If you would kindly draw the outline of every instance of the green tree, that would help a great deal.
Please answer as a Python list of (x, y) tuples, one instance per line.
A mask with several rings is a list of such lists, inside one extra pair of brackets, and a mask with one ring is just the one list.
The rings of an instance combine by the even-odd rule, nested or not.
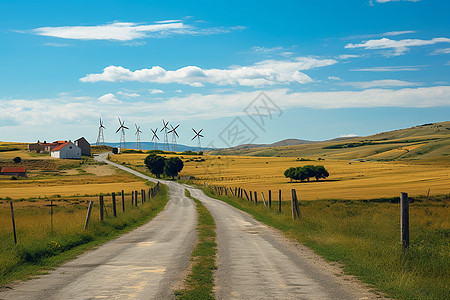
[(149, 169), (152, 174), (156, 175), (157, 178), (160, 178), (160, 175), (163, 174), (165, 167), (166, 160), (164, 157), (156, 155), (157, 154), (150, 154), (145, 158), (144, 163), (148, 169)]
[(316, 165), (318, 166), (314, 166), (315, 170), (315, 175), (316, 181), (319, 181), (320, 178), (324, 178), (324, 179), (328, 177), (329, 175), (328, 171), (327, 171), (323, 165)]
[(284, 173), (284, 175), (286, 178), (290, 178), (291, 183), (292, 182), (294, 174), (296, 170), (296, 168), (292, 167), (287, 169), (286, 169)]
[(20, 163), (22, 161), (21, 157), (16, 157), (13, 159), (14, 163)]
[(164, 168), (164, 175), (172, 177), (173, 180), (174, 178), (174, 177), (178, 175), (178, 174), (183, 168), (184, 164), (182, 160), (178, 157), (172, 157), (167, 160), (166, 160)]
[(315, 166), (313, 165), (305, 165), (305, 166), (301, 168), (304, 170), (306, 178), (305, 178), (308, 182), (310, 178), (315, 177), (316, 173)]

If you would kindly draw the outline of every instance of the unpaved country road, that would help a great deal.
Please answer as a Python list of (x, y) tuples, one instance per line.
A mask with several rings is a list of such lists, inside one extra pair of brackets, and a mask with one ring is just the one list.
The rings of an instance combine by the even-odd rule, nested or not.
[[(378, 299), (368, 289), (350, 277), (340, 274), (340, 269), (329, 265), (307, 248), (288, 240), (277, 231), (257, 221), (249, 215), (232, 207), (225, 203), (208, 197), (200, 190), (168, 181), (163, 182), (169, 186), (171, 193), (171, 200), (168, 208), (152, 221), (133, 232), (107, 244), (59, 268), (55, 273), (67, 272), (74, 268), (84, 268), (72, 276), (62, 275), (68, 278), (59, 283), (54, 275), (52, 280), (45, 282), (47, 276), (18, 285), (7, 295), (6, 299), (45, 299), (52, 298), (52, 292), (58, 293), (55, 299), (131, 298), (144, 299), (168, 299), (174, 296), (171, 288), (185, 265), (195, 235), (192, 231), (195, 224), (195, 211), (192, 203), (184, 198), (184, 188), (190, 189), (192, 195), (203, 203), (213, 215), (217, 225), (218, 256), (217, 261), (218, 268), (215, 274), (215, 294), (217, 299)], [(142, 231), (146, 234), (142, 241), (133, 240), (129, 256), (113, 255), (103, 261), (97, 257), (96, 265), (88, 267), (86, 258), (109, 244), (127, 240), (127, 236)], [(27, 293), (23, 289), (28, 283), (43, 281), (38, 294)], [(155, 180), (123, 166), (106, 161), (106, 154), (97, 158), (117, 167), (150, 180)], [(152, 258), (151, 249), (157, 246), (170, 253), (161, 261), (162, 252)], [(162, 230), (164, 226), (170, 227), (156, 238), (149, 232)], [(186, 234), (186, 245), (180, 245), (171, 239), (183, 240), (182, 234)], [(129, 248), (125, 246), (115, 252), (120, 253)], [(171, 255), (180, 251), (182, 258)], [(53, 287), (45, 289), (42, 287), (51, 283)], [(166, 220), (165, 225), (159, 224), (161, 218)], [(41, 284), (31, 284), (36, 290)], [(5, 298), (4, 293), (0, 293), (0, 299)], [(174, 214), (170, 209), (179, 212)], [(23, 295), (18, 298), (12, 295)], [(143, 243), (140, 250), (139, 242)], [(58, 285), (63, 288), (57, 290)]]
[(193, 202), (184, 196), (184, 188), (180, 185), (170, 184), (170, 200), (165, 210), (148, 223), (120, 237), (82, 255), (76, 259), (64, 264), (51, 273), (29, 281), (10, 285), (11, 288), (0, 290), (0, 299), (28, 300), (41, 299), (167, 299), (174, 298), (173, 291), (174, 285), (182, 282), (196, 238), (196, 210)]

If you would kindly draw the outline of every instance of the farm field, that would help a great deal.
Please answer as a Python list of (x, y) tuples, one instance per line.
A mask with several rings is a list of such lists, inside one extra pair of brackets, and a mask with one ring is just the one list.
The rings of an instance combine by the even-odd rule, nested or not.
[[(194, 183), (232, 187), (240, 187), (248, 190), (267, 193), (269, 189), (273, 191), (282, 190), (282, 194), (287, 196), (294, 187), (302, 200), (332, 199), (366, 199), (390, 197), (398, 197), (400, 192), (408, 192), (410, 196), (426, 195), (430, 188), (430, 195), (446, 194), (450, 192), (450, 160), (394, 162), (335, 160), (331, 159), (310, 161), (304, 161), (291, 157), (268, 157), (203, 155), (195, 157), (182, 156), (185, 165), (179, 176), (184, 177), (195, 176)], [(309, 165), (324, 165), (331, 175), (326, 180), (305, 182), (290, 182), (283, 174), (286, 168)], [(143, 161), (147, 154), (122, 154), (111, 156), (111, 160), (133, 166), (146, 173)]]
[[(0, 176), (0, 199), (20, 199), (52, 197), (56, 195), (66, 197), (72, 196), (95, 195), (102, 193), (106, 193), (117, 192), (123, 190), (139, 190), (147, 187), (146, 182), (136, 177), (107, 165), (97, 163), (91, 158), (84, 158), (80, 160), (67, 160), (53, 159), (47, 154), (38, 154), (24, 150), (25, 144), (3, 143), (0, 143), (0, 167), (6, 166), (27, 167), (28, 178), (5, 176)], [(20, 163), (15, 163), (11, 160), (17, 156), (23, 159)]]

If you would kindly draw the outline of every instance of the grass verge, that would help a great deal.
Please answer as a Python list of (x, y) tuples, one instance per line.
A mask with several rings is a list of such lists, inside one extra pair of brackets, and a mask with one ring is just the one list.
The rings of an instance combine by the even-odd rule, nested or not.
[(191, 271), (185, 280), (184, 288), (175, 292), (176, 298), (185, 300), (190, 299), (194, 300), (203, 299), (214, 299), (213, 289), (214, 285), (213, 271), (217, 268), (215, 263), (216, 255), (216, 235), (215, 231), (216, 227), (213, 217), (203, 204), (198, 200), (192, 197), (191, 196), (189, 191), (185, 190), (185, 195), (195, 201), (198, 217), (197, 231), (198, 233), (198, 241), (191, 255), (191, 259), (193, 263)]
[[(10, 236), (0, 235), (1, 242), (0, 247), (0, 286), (16, 280), (22, 280), (30, 278), (30, 276), (42, 274), (68, 260), (74, 258), (87, 250), (119, 236), (147, 222), (163, 210), (169, 199), (167, 186), (162, 185), (160, 191), (155, 197), (141, 205), (134, 207), (127, 203), (125, 213), (118, 209), (117, 217), (113, 217), (111, 209), (107, 207), (108, 214), (103, 222), (93, 219), (87, 231), (83, 230), (84, 218), (87, 210), (59, 212), (64, 219), (60, 227), (56, 226), (53, 232), (44, 229), (40, 217), (42, 212), (36, 208), (24, 211), (23, 219), (28, 220), (30, 224), (22, 223), (22, 232), (18, 231), (18, 244), (14, 245)], [(59, 214), (55, 214), (56, 219)], [(36, 219), (37, 223), (32, 220)]]
[(278, 201), (274, 202), (271, 211), (261, 203), (257, 206), (245, 199), (228, 196), (218, 196), (214, 191), (198, 185), (209, 196), (223, 201), (254, 216), (258, 220), (283, 231), (287, 236), (295, 239), (307, 246), (329, 261), (339, 262), (343, 267), (345, 272), (356, 276), (377, 290), (397, 299), (448, 299), (450, 294), (450, 222), (450, 197), (446, 195), (432, 201), (416, 201), (410, 204), (410, 250), (401, 251), (400, 236), (399, 204), (390, 202), (334, 200), (300, 201), (300, 208), (303, 216), (302, 220), (292, 220), (289, 201), (282, 202), (282, 213), (277, 212)]

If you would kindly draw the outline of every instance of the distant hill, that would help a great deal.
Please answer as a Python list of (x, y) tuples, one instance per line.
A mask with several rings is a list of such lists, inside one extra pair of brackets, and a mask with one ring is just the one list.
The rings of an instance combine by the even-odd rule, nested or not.
[[(177, 144), (177, 151), (183, 152), (184, 151), (198, 151), (198, 148), (196, 147), (179, 144)], [(142, 151), (143, 150), (151, 150), (155, 149), (155, 146), (153, 142), (141, 142)], [(136, 143), (134, 142), (127, 142), (127, 149), (137, 149)], [(113, 147), (119, 147), (119, 143), (112, 143), (106, 142), (105, 145)], [(165, 150), (165, 145), (161, 143), (158, 143), (158, 149)], [(171, 151), (172, 151), (174, 146), (173, 144), (169, 144), (170, 150)], [(203, 148), (202, 146), (202, 151), (210, 150), (213, 148)]]
[(244, 149), (255, 148), (270, 147), (289, 146), (305, 144), (315, 143), (314, 141), (310, 141), (297, 139), (286, 139), (281, 141), (270, 144), (244, 144), (231, 148), (234, 149)]
[(302, 141), (303, 143), (283, 145), (284, 141), (268, 145), (248, 147), (238, 147), (227, 149), (209, 151), (210, 154), (223, 155), (275, 156), (286, 157), (305, 157), (315, 159), (325, 159), (329, 158), (334, 159), (389, 161), (396, 160), (415, 160), (438, 159), (445, 161), (450, 162), (450, 121), (447, 122), (423, 124), (409, 128), (379, 133), (374, 135), (363, 137), (348, 137), (319, 142), (315, 142), (298, 140), (292, 139), (295, 141)]

